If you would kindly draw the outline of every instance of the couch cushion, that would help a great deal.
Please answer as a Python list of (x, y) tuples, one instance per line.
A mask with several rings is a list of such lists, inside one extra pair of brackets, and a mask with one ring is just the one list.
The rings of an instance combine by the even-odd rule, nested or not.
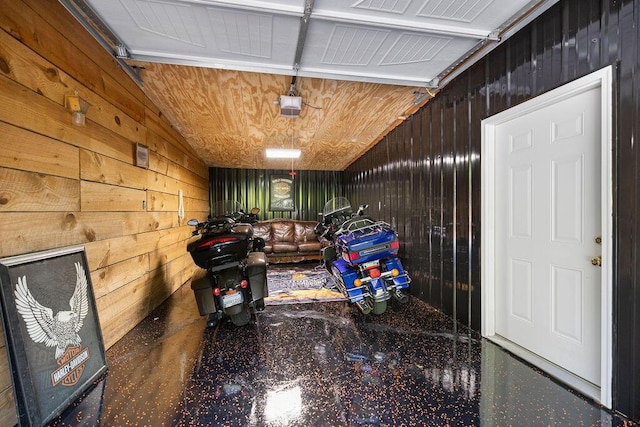
[(265, 242), (265, 246), (263, 250), (266, 254), (272, 253), (273, 249), (272, 242), (272, 234), (271, 230), (272, 228), (270, 223), (260, 222), (253, 224), (253, 234), (254, 238), (258, 237), (263, 239)]
[(298, 252), (298, 246), (296, 243), (290, 242), (273, 242), (273, 253)]
[(311, 252), (315, 251), (320, 252), (321, 248), (321, 244), (320, 242), (316, 240), (315, 242), (300, 242), (297, 244), (299, 253), (300, 252)]
[(300, 221), (295, 223), (294, 224), (295, 232), (294, 237), (294, 241), (299, 243), (304, 242), (318, 242), (318, 239), (316, 235), (314, 230), (317, 223), (312, 221)]
[(290, 221), (277, 221), (271, 223), (272, 229), (272, 239), (274, 243), (281, 242), (294, 243), (294, 223)]
[(271, 224), (267, 222), (259, 222), (253, 225), (253, 231), (254, 237), (260, 237), (267, 241), (271, 241), (272, 239)]

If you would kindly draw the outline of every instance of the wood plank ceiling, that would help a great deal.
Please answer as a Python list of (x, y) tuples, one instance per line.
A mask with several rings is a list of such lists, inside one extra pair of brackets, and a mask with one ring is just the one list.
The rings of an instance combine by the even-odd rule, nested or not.
[[(145, 91), (209, 166), (258, 169), (343, 170), (429, 99), (462, 64), (520, 20), (552, 5), (556, 1), (504, 0), (301, 0), (124, 0), (107, 2), (96, 0), (60, 0), (85, 26), (141, 83)], [(303, 104), (299, 116), (292, 118), (281, 115), (279, 100), (281, 95), (300, 97)], [(266, 159), (265, 148), (299, 148), (303, 154), (296, 160)]]

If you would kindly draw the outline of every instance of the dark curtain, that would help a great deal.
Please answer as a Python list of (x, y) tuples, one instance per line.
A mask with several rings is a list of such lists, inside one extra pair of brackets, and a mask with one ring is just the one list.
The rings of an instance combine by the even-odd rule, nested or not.
[(293, 179), (294, 185), (294, 211), (270, 211), (270, 176), (289, 176), (289, 171), (283, 170), (264, 170), (221, 168), (210, 168), (209, 175), (211, 198), (211, 203), (222, 200), (232, 200), (240, 202), (243, 208), (247, 211), (254, 207), (260, 208), (259, 219), (264, 220), (276, 218), (288, 218), (300, 220), (319, 220), (318, 216), (327, 200), (342, 195), (342, 188), (341, 173), (334, 171), (297, 171)]

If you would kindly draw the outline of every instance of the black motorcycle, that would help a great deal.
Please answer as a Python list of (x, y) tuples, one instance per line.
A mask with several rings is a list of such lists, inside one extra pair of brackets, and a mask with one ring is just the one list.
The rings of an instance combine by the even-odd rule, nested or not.
[(226, 314), (236, 326), (243, 326), (251, 320), (251, 307), (258, 312), (264, 310), (264, 298), (268, 296), (266, 277), (267, 261), (266, 255), (262, 251), (264, 247), (264, 240), (253, 236), (253, 229), (250, 222), (257, 222), (257, 209), (253, 209), (250, 214), (245, 213), (237, 202), (224, 201), (216, 203), (213, 210), (214, 214), (204, 222), (193, 219), (188, 221), (188, 225), (196, 227), (187, 246), (187, 250), (197, 266), (201, 268), (193, 274), (191, 286), (194, 292), (200, 315), (208, 315), (207, 326), (213, 328)]

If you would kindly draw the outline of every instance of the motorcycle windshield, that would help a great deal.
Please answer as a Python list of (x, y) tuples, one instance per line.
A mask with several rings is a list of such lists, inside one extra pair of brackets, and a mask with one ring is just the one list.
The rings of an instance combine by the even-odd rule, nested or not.
[(212, 213), (211, 211), (213, 217), (220, 217), (224, 216), (231, 217), (236, 213), (242, 211), (242, 206), (239, 202), (230, 200), (225, 200), (223, 201), (219, 201), (214, 203), (212, 207)]
[(337, 213), (349, 212), (351, 211), (351, 207), (350, 203), (348, 199), (344, 197), (338, 197), (330, 200), (324, 205), (323, 212), (323, 217), (331, 216)]

